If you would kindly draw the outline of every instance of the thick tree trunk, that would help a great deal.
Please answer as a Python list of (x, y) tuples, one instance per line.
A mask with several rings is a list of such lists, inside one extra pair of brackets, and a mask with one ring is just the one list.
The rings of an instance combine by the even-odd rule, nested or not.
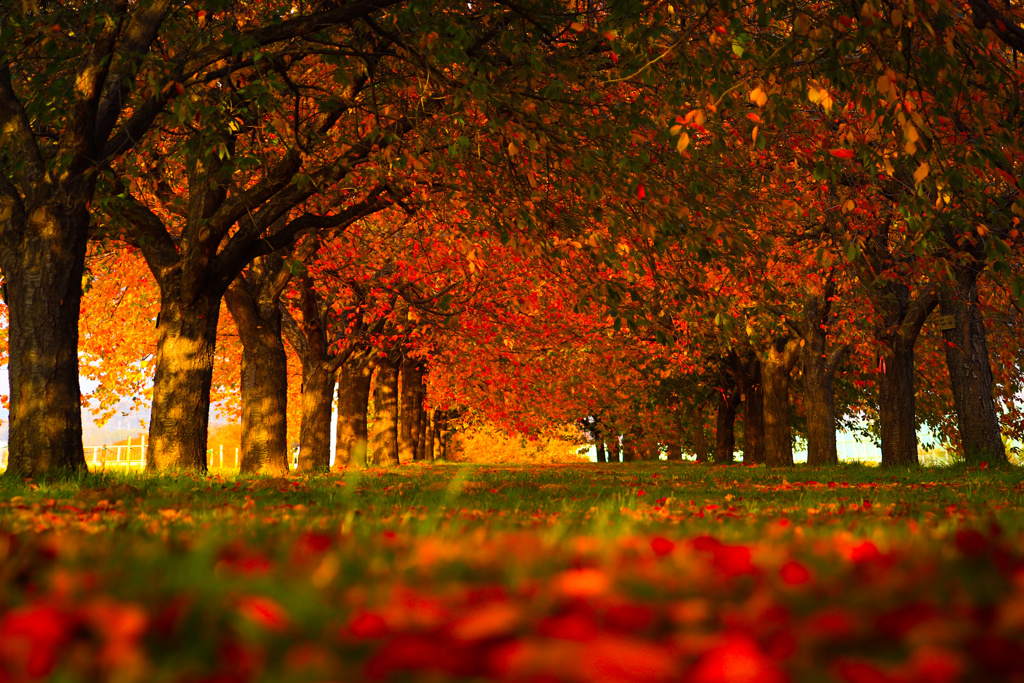
[(378, 466), (389, 467), (400, 464), (398, 446), (398, 389), (399, 363), (388, 359), (380, 359), (374, 391), (375, 423), (371, 449), (374, 463)]
[(204, 293), (192, 302), (181, 301), (179, 278), (167, 277), (161, 285), (161, 307), (157, 324), (158, 337), (147, 465), (148, 470), (159, 471), (180, 469), (207, 472), (207, 440), (214, 353), (221, 296)]
[(446, 460), (445, 436), (445, 416), (443, 411), (435, 409), (432, 414), (431, 422), (432, 446), (434, 460)]
[(1002, 442), (999, 418), (993, 395), (993, 382), (987, 346), (986, 332), (979, 304), (976, 272), (960, 272), (957, 290), (943, 293), (940, 302), (940, 312), (954, 317), (955, 327), (942, 331), (946, 342), (945, 355), (950, 378), (964, 462), (975, 465), (985, 461), (994, 466), (1008, 464), (1005, 448)]
[(799, 354), (800, 346), (796, 339), (775, 339), (769, 347), (769, 352), (762, 371), (764, 415), (765, 448), (766, 464), (770, 466), (786, 466), (793, 465), (793, 439), (790, 400), (790, 374)]
[(367, 416), (374, 366), (364, 357), (354, 357), (342, 366), (338, 374), (338, 409), (336, 431), (336, 452), (335, 465), (339, 468), (346, 467), (365, 468), (367, 464), (368, 439)]
[(902, 335), (897, 334), (890, 339), (888, 345), (889, 353), (880, 359), (878, 376), (879, 394), (878, 414), (882, 448), (882, 466), (917, 466), (919, 462), (916, 432), (914, 358), (913, 346), (906, 343)]
[(743, 460), (745, 464), (763, 464), (765, 459), (764, 406), (762, 379), (762, 364), (755, 354), (751, 354), (742, 375), (742, 389), (744, 405), (744, 427)]
[(70, 210), (50, 205), (34, 208), (27, 217), (17, 215), (11, 207), (0, 202), (0, 220), (8, 225), (1, 225), (0, 264), (4, 276), (9, 319), (10, 430), (8, 475), (13, 478), (86, 471), (82, 442), (81, 397), (77, 358), (79, 313), (87, 238), (88, 214), (85, 210)]
[(425, 411), (426, 413), (426, 421), (424, 449), (424, 460), (429, 461), (433, 461), (437, 459), (437, 449), (435, 448), (436, 426), (436, 409), (429, 409)]
[(327, 364), (316, 362), (304, 363), (301, 403), (302, 407), (300, 430), (300, 445), (298, 471), (313, 473), (330, 471), (330, 436), (332, 405), (335, 381), (335, 376)]
[(603, 435), (599, 429), (595, 427), (595, 433), (594, 435), (595, 439), (596, 461), (599, 463), (607, 463), (608, 461)]
[(835, 290), (835, 279), (829, 278), (822, 294), (810, 294), (805, 297), (803, 308), (802, 335), (806, 345), (802, 354), (804, 401), (807, 418), (808, 466), (830, 466), (838, 464), (835, 407), (833, 388), (833, 381), (837, 367), (848, 350), (848, 345), (842, 345), (827, 353), (827, 334), (830, 321), (831, 300)]
[(267, 472), (280, 475), (288, 472), (287, 433), (287, 363), (282, 334), (282, 316), (276, 297), (256, 297), (243, 277), (238, 277), (225, 295), (225, 300), (236, 325), (243, 348), (241, 366), (240, 389), (242, 402), (240, 472), (245, 473)]
[(804, 402), (807, 414), (808, 466), (830, 466), (838, 464), (836, 425), (833, 386), (833, 373), (828, 370), (826, 359), (815, 356), (813, 352), (806, 354), (803, 369)]
[(421, 406), (417, 428), (417, 445), (416, 460), (427, 461), (432, 459), (427, 447), (429, 435), (429, 412), (427, 408)]
[(716, 422), (714, 462), (719, 464), (734, 463), (735, 439), (735, 418), (740, 396), (739, 389), (734, 386), (728, 386), (720, 394)]
[(629, 428), (623, 435), (621, 448), (622, 462), (635, 462), (638, 458), (637, 431), (633, 428)]
[(608, 461), (617, 463), (621, 461), (621, 450), (619, 438), (619, 435), (612, 433), (608, 442)]
[(424, 391), (423, 376), (423, 365), (419, 360), (405, 358), (401, 366), (401, 402), (399, 414), (400, 423), (398, 437), (399, 460), (407, 462), (419, 459), (418, 444), (420, 418), (423, 408)]

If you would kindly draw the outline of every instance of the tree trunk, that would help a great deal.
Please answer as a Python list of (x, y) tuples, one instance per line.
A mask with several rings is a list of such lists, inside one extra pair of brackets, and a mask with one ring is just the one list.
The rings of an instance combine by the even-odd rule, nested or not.
[(618, 434), (612, 433), (608, 443), (608, 462), (621, 462), (621, 451), (619, 438)]
[(436, 425), (436, 409), (429, 409), (425, 411), (426, 415), (426, 420), (423, 451), (424, 453), (424, 460), (429, 461), (433, 461), (437, 459), (437, 451), (435, 447)]
[(443, 428), (444, 417), (443, 412), (435, 409), (432, 413), (431, 422), (432, 446), (433, 456), (434, 460), (445, 460), (444, 437), (444, 426)]
[(374, 393), (375, 421), (373, 440), (371, 447), (374, 462), (377, 466), (390, 467), (400, 464), (398, 446), (398, 388), (399, 366), (398, 362), (382, 358), (379, 363)]
[(594, 435), (595, 439), (596, 461), (599, 463), (607, 463), (608, 461), (603, 435), (599, 428), (595, 427), (595, 431)]
[(765, 448), (766, 462), (767, 466), (793, 466), (793, 439), (790, 400), (790, 373), (799, 355), (800, 345), (798, 340), (779, 338), (770, 343), (768, 356), (762, 371), (764, 415)]
[(346, 467), (365, 468), (367, 464), (368, 437), (367, 416), (373, 371), (373, 366), (367, 358), (354, 356), (341, 367), (338, 376), (338, 410), (336, 430), (336, 467)]
[(805, 297), (803, 308), (802, 335), (806, 345), (802, 355), (804, 400), (807, 418), (808, 466), (832, 466), (838, 464), (835, 409), (833, 381), (837, 367), (848, 350), (848, 345), (839, 346), (827, 354), (827, 332), (830, 321), (831, 299), (835, 291), (835, 281), (830, 275), (822, 294), (810, 294)]
[(634, 428), (630, 428), (623, 435), (621, 450), (622, 458), (622, 462), (633, 462), (638, 459), (637, 444), (637, 435)]
[(702, 405), (694, 405), (691, 409), (691, 428), (693, 431), (693, 441), (695, 460), (698, 462), (707, 462), (708, 456), (707, 431), (706, 433), (704, 414)]
[(195, 301), (183, 302), (180, 292), (180, 277), (168, 277), (161, 284), (161, 306), (157, 324), (158, 338), (149, 441), (147, 469), (153, 471), (182, 469), (207, 472), (207, 439), (214, 354), (221, 296), (202, 292)]
[(744, 404), (744, 429), (743, 460), (745, 464), (763, 464), (765, 460), (764, 407), (762, 380), (762, 364), (755, 354), (751, 354), (742, 374), (742, 388)]
[(4, 277), (9, 320), (9, 359), (10, 411), (8, 476), (16, 478), (86, 471), (82, 442), (81, 397), (77, 356), (79, 314), (89, 218), (86, 209), (73, 210), (47, 205), (36, 208), (26, 217), (0, 201), (0, 268)]
[(330, 468), (330, 429), (335, 376), (326, 363), (310, 362), (303, 366), (302, 407), (300, 430), (300, 446), (298, 466), (299, 471), (311, 473), (327, 472)]
[(830, 466), (838, 464), (838, 458), (833, 383), (833, 374), (827, 367), (827, 360), (818, 356), (812, 351), (805, 356), (803, 368), (804, 403), (807, 415), (808, 466)]
[(733, 385), (725, 388), (720, 394), (716, 423), (716, 439), (714, 457), (714, 462), (720, 464), (734, 463), (735, 438), (734, 425), (740, 396), (739, 389)]
[(914, 356), (913, 346), (906, 343), (902, 335), (896, 334), (889, 341), (888, 353), (880, 359), (878, 376), (879, 394), (879, 423), (882, 446), (882, 466), (917, 466), (919, 462), (916, 432)]
[(398, 437), (399, 460), (406, 462), (420, 459), (418, 447), (419, 428), (424, 396), (423, 366), (421, 361), (407, 358), (401, 364), (401, 404), (399, 413), (400, 425)]
[(243, 348), (242, 354), (240, 384), (241, 400), (241, 447), (239, 467), (242, 473), (268, 472), (279, 475), (288, 473), (287, 432), (287, 363), (282, 334), (282, 316), (276, 297), (259, 297), (259, 290), (254, 293), (248, 282), (241, 276), (234, 281), (224, 297), (236, 325)]
[(429, 435), (429, 412), (425, 407), (421, 406), (419, 413), (419, 421), (417, 427), (417, 443), (416, 460), (427, 461), (431, 459), (427, 446)]
[(940, 307), (942, 314), (954, 316), (955, 327), (943, 331), (947, 367), (949, 372), (964, 462), (975, 465), (986, 462), (994, 466), (1008, 464), (1005, 447), (1002, 442), (999, 418), (992, 392), (993, 382), (987, 346), (986, 332), (979, 304), (976, 271), (959, 273), (957, 291), (946, 292), (941, 296)]

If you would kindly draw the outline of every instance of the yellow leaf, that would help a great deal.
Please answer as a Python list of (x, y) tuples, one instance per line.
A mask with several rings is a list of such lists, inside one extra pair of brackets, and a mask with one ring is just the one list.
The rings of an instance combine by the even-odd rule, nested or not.
[(514, 157), (518, 154), (519, 150), (514, 141), (509, 143), (508, 148), (509, 155)]
[(601, 570), (592, 568), (584, 568), (565, 571), (554, 577), (551, 583), (557, 593), (567, 597), (575, 597), (580, 598), (597, 596), (608, 592), (612, 586), (612, 582), (609, 576)]
[(855, 209), (855, 202), (851, 199), (852, 200), (847, 200), (843, 206), (843, 213), (849, 213)]
[(570, 25), (570, 29), (578, 33), (584, 31), (585, 29), (584, 25), (578, 22), (572, 22)]
[(759, 128), (758, 126), (755, 126), (752, 131), (751, 135), (753, 144), (756, 144)]
[(922, 162), (918, 168), (915, 171), (913, 175), (915, 183), (921, 183), (928, 175), (930, 171), (930, 165), (926, 162)]
[(511, 634), (522, 622), (523, 610), (521, 606), (510, 603), (493, 602), (479, 608), (458, 620), (453, 627), (453, 634), (456, 639), (463, 641), (477, 641)]
[(820, 102), (821, 98), (821, 91), (816, 88), (812, 86), (813, 87), (809, 87), (808, 94), (808, 98), (810, 102), (815, 103)]
[(754, 103), (759, 107), (764, 107), (767, 101), (767, 96), (763, 89), (759, 86), (750, 93), (749, 97), (750, 101)]
[(678, 138), (676, 147), (678, 152), (681, 153), (685, 151), (689, 144), (690, 140), (689, 135), (684, 132)]
[(682, 128), (682, 125), (673, 125), (669, 130), (670, 134), (673, 135), (677, 135), (681, 132)]
[(684, 119), (686, 123), (691, 123), (697, 126), (702, 126), (706, 121), (706, 116), (703, 109), (696, 109), (689, 112)]

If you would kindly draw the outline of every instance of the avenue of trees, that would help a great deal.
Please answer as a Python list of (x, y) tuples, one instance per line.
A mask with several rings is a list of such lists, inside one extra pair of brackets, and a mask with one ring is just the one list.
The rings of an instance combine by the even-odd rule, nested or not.
[(970, 463), (1006, 464), (1005, 436), (1021, 438), (1024, 342), (1024, 145), (1021, 141), (1024, 10), (980, 0), (733, 3), (571, 0), (454, 3), (383, 0), (219, 2), (89, 0), (75, 5), (38, 0), (3, 7), (0, 22), (0, 282), (6, 326), (0, 348), (10, 374), (9, 474), (24, 477), (84, 469), (80, 375), (100, 382), (89, 402), (107, 415), (127, 395), (151, 407), (148, 468), (204, 471), (211, 400), (241, 420), (241, 470), (285, 472), (291, 430), (304, 472), (328, 469), (332, 428), (337, 434), (336, 464), (355, 467), (443, 457), (456, 424), (481, 419), (524, 435), (583, 420), (601, 459), (669, 457), (730, 462), (739, 446), (746, 462), (791, 465), (795, 435), (806, 438), (811, 465), (836, 463), (836, 427), (872, 423), (886, 466), (916, 466), (921, 423), (944, 435)]

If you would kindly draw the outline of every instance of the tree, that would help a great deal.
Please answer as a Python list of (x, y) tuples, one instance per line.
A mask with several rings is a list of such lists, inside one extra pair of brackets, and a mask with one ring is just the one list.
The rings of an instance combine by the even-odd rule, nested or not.
[(6, 132), (0, 144), (0, 262), (10, 316), (9, 342), (11, 391), (10, 474), (18, 476), (84, 469), (77, 356), (79, 310), (87, 243), (94, 226), (91, 212), (98, 183), (110, 163), (136, 148), (188, 84), (189, 92), (225, 75), (224, 59), (247, 66), (262, 49), (366, 14), (393, 3), (381, 0), (324, 9), (318, 6), (288, 14), (266, 6), (267, 22), (250, 10), (191, 14), (171, 11), (170, 0), (154, 0), (133, 5), (127, 2), (100, 3), (72, 9), (56, 5), (36, 5), (20, 12), (11, 5), (2, 16), (4, 35), (20, 36), (18, 40), (4, 39), (0, 54), (0, 126)]

